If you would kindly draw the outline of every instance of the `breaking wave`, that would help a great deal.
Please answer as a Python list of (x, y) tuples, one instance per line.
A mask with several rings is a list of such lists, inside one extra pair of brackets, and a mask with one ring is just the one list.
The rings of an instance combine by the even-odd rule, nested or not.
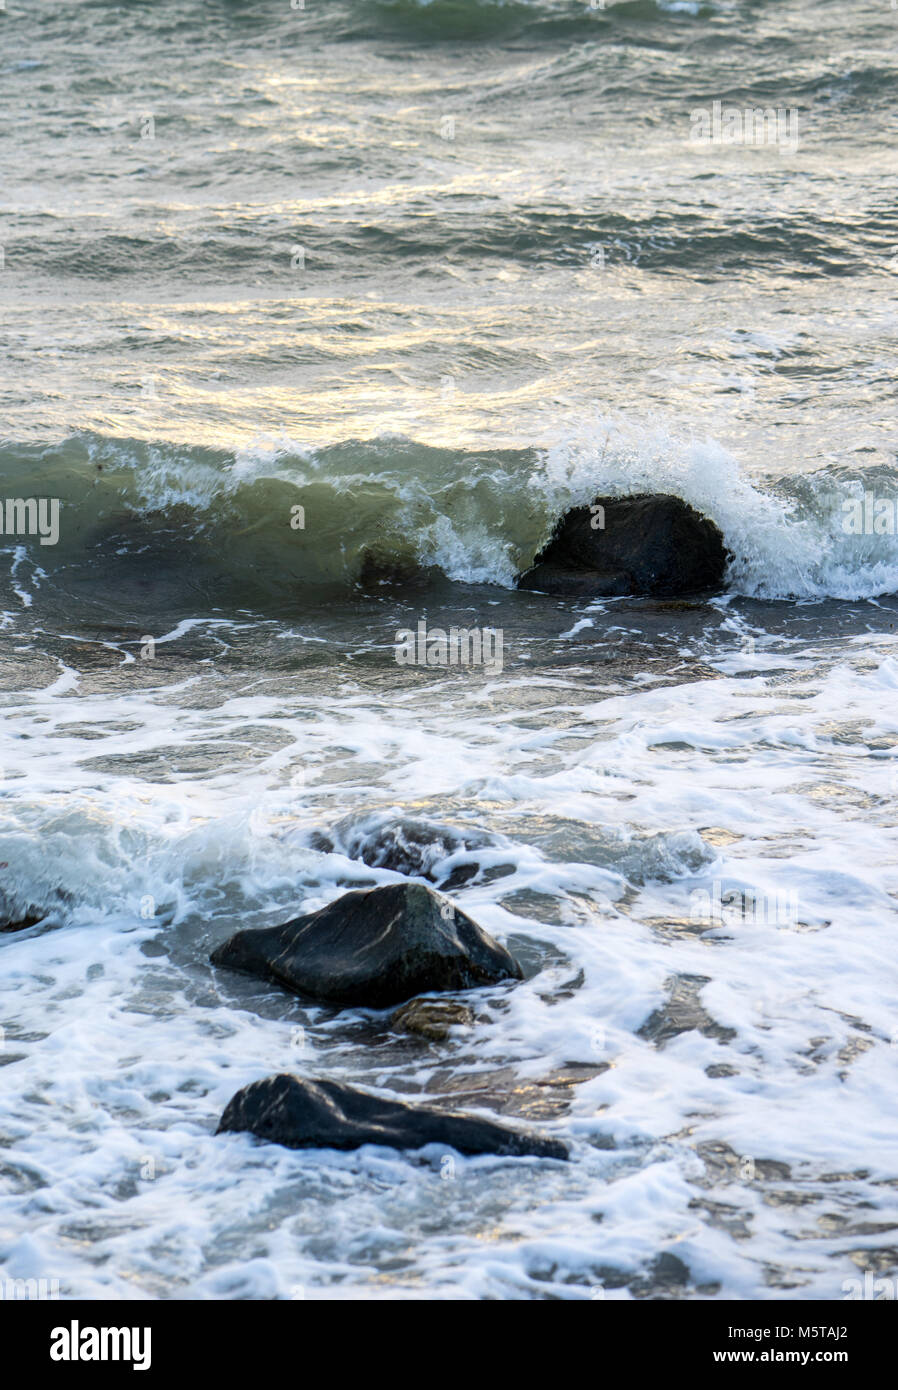
[[(283, 597), (295, 586), (347, 585), (386, 578), (405, 579), (430, 567), (450, 580), (510, 587), (539, 551), (564, 511), (604, 495), (653, 492), (676, 494), (718, 523), (732, 556), (727, 581), (732, 592), (763, 598), (867, 598), (898, 591), (898, 537), (887, 516), (898, 516), (898, 483), (892, 468), (828, 468), (798, 476), (753, 481), (715, 440), (690, 438), (614, 422), (598, 422), (585, 432), (543, 448), (472, 451), (435, 448), (399, 436), (344, 442), (311, 451), (284, 440), (234, 452), (81, 433), (53, 446), (5, 445), (0, 452), (5, 497), (57, 498), (60, 502), (59, 543), (45, 546), (35, 536), (0, 536), (0, 547), (12, 556), (9, 584), (14, 591), (23, 552), (46, 574), (102, 568), (107, 577), (129, 566), (158, 577), (187, 567), (195, 583), (214, 582), (222, 597), (254, 602), (267, 593)], [(876, 529), (855, 524), (866, 495), (879, 501)]]

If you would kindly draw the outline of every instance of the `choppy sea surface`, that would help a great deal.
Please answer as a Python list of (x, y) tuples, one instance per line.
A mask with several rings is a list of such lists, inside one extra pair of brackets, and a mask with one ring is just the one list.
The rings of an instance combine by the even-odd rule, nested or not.
[[(158, 0), (154, 3), (8, 1), (1, 12), (0, 498), (57, 498), (59, 539), (0, 534), (0, 903), (40, 924), (0, 936), (0, 1280), (56, 1279), (63, 1298), (837, 1299), (898, 1277), (898, 972), (898, 480), (895, 473), (898, 13), (887, 1), (495, 0)], [(452, 880), (454, 900), (521, 958), (525, 982), (476, 994), (474, 1023), (437, 1042), (395, 1032), (387, 1015), (315, 1006), (208, 965), (208, 952), (241, 925), (273, 925), (362, 884)], [(437, 1151), (294, 1152), (214, 1130), (224, 1105), (242, 1084), (288, 1069), (527, 1122), (569, 1142), (571, 1163), (458, 1157), (449, 1177)], [(718, 522), (732, 556), (725, 593), (708, 602), (566, 601), (512, 587), (568, 506), (633, 491), (675, 492)], [(420, 622), (501, 630), (502, 670), (398, 666), (394, 638)], [(736, 145), (694, 140), (694, 113), (771, 108), (799, 138)]]

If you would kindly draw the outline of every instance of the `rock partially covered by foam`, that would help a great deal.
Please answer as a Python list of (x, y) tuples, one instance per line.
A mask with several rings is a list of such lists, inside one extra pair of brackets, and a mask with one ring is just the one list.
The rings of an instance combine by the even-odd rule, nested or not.
[(424, 817), (404, 815), (399, 807), (346, 816), (331, 827), (327, 833), (313, 831), (308, 841), (311, 848), (327, 853), (336, 851), (374, 867), (383, 868), (406, 875), (426, 878), (441, 887), (453, 886), (478, 872), (477, 851), (495, 847), (495, 839), (483, 831), (469, 827), (458, 827)]
[(18, 911), (8, 916), (4, 911), (0, 910), (0, 932), (12, 932), (24, 930), (39, 924), (46, 919), (47, 914), (34, 911)]
[(422, 884), (402, 883), (366, 890), (352, 891), (318, 911), (273, 928), (240, 931), (212, 953), (211, 962), (274, 982), (295, 993), (341, 1004), (381, 1009), (397, 1005), (420, 993), (465, 989), (523, 977), (521, 969), (510, 953), (448, 899)]
[(417, 1149), (429, 1144), (438, 1144), (466, 1154), (490, 1153), (500, 1155), (568, 1159), (568, 1149), (560, 1141), (528, 1131), (514, 1129), (483, 1118), (390, 1099), (335, 1081), (305, 1079), (284, 1073), (247, 1085), (232, 1098), (221, 1117), (217, 1132), (249, 1132), (262, 1139), (292, 1148), (321, 1148), (354, 1149), (368, 1143), (403, 1149)]
[(439, 1000), (423, 998), (416, 998), (402, 1006), (390, 1018), (390, 1026), (396, 1032), (415, 1035), (431, 1041), (443, 1041), (447, 1039), (453, 1026), (470, 1026), (474, 1021), (473, 1011), (466, 1005), (456, 1000)]
[[(13, 932), (27, 929), (44, 921), (50, 914), (51, 909), (38, 907), (19, 891), (0, 883), (0, 932)], [(0, 871), (8, 869), (8, 865), (4, 862), (0, 867)]]
[(728, 558), (720, 528), (678, 497), (667, 495), (640, 495), (621, 498), (600, 498), (591, 506), (572, 509), (558, 522), (552, 537), (529, 569), (518, 580), (518, 588), (576, 597), (603, 597), (633, 595), (672, 597), (712, 592), (722, 587)]

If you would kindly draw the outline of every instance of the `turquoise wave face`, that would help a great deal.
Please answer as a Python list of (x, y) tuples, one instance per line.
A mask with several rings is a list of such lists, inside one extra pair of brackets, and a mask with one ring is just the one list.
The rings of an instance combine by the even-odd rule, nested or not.
[(105, 584), (113, 574), (167, 575), (190, 586), (200, 574), (229, 603), (279, 601), (291, 587), (349, 588), (388, 581), (411, 582), (423, 571), (462, 583), (513, 587), (567, 509), (605, 495), (653, 492), (679, 495), (718, 524), (733, 558), (728, 575), (733, 592), (769, 598), (870, 597), (898, 592), (898, 490), (892, 470), (869, 464), (866, 470), (835, 467), (754, 484), (740, 472), (737, 461), (716, 444), (607, 425), (590, 436), (550, 450), (466, 451), (434, 448), (405, 438), (351, 441), (317, 449), (283, 446), (230, 451), (82, 434), (50, 447), (5, 445), (0, 451), (5, 490), (0, 496), (0, 549), (10, 560), (8, 584), (14, 591), (16, 567), (23, 559), (49, 576), (87, 573)]

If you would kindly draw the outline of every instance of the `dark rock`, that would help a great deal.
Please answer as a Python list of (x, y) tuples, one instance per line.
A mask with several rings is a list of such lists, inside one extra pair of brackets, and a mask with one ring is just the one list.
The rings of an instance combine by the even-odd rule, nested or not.
[(380, 554), (369, 548), (364, 548), (360, 555), (356, 583), (361, 589), (370, 590), (385, 586), (404, 590), (430, 587), (441, 576), (437, 566), (422, 566), (411, 551), (407, 554), (385, 553)]
[(630, 1285), (631, 1291), (636, 1298), (669, 1298), (678, 1296), (689, 1287), (691, 1278), (689, 1269), (680, 1258), (668, 1251), (657, 1255), (643, 1275), (631, 1281)]
[(510, 953), (453, 904), (423, 884), (403, 883), (348, 893), (322, 909), (274, 928), (240, 931), (212, 953), (211, 963), (239, 970), (279, 984), (292, 992), (342, 1004), (380, 1009), (399, 1004), (420, 993), (460, 990), (523, 977), (521, 969)]
[[(730, 1183), (746, 1181), (747, 1173), (751, 1174), (752, 1180), (769, 1181), (793, 1180), (789, 1165), (776, 1160), (739, 1155), (730, 1145), (722, 1141), (707, 1141), (696, 1145), (696, 1152), (706, 1168), (704, 1176), (692, 1180), (698, 1185), (710, 1188), (723, 1186)], [(858, 1174), (838, 1174), (835, 1180), (844, 1181), (856, 1178)], [(826, 1181), (822, 1175), (817, 1181)]]
[(680, 1258), (667, 1251), (657, 1256), (651, 1267), (652, 1276), (655, 1283), (672, 1287), (688, 1285), (690, 1276), (688, 1268)]
[(448, 867), (444, 862), (451, 857), (492, 846), (495, 842), (485, 832), (460, 828), (421, 817), (402, 816), (393, 811), (376, 810), (357, 816), (347, 817), (335, 824), (326, 835), (316, 830), (308, 839), (311, 848), (328, 853), (336, 851), (372, 867), (383, 868), (410, 876), (423, 877), (447, 887), (446, 879), (452, 877), (454, 886), (479, 872), (479, 864), (470, 861)]
[(390, 1026), (395, 1031), (415, 1034), (432, 1041), (442, 1041), (448, 1037), (450, 1028), (454, 1026), (468, 1026), (474, 1022), (474, 1012), (466, 1005), (456, 1001), (418, 998), (411, 1001), (399, 1009), (390, 1019)]
[(27, 929), (40, 923), (45, 920), (47, 913), (28, 913), (12, 920), (6, 920), (0, 919), (0, 933), (9, 933)]
[[(0, 932), (13, 932), (23, 930), (43, 922), (49, 914), (49, 909), (43, 909), (25, 899), (21, 894), (4, 886), (0, 886)], [(8, 869), (8, 864), (1, 863), (0, 871)]]
[(222, 1115), (217, 1133), (249, 1131), (258, 1137), (291, 1148), (322, 1148), (353, 1149), (368, 1143), (403, 1149), (414, 1149), (437, 1143), (467, 1154), (486, 1153), (566, 1159), (569, 1153), (562, 1142), (530, 1132), (515, 1130), (489, 1120), (389, 1099), (334, 1081), (305, 1079), (282, 1073), (248, 1085), (233, 1097)]
[(447, 878), (438, 881), (438, 886), (444, 891), (455, 891), (477, 877), (480, 872), (480, 865), (476, 862), (456, 864)]
[(572, 508), (558, 523), (550, 541), (534, 561), (533, 567), (517, 579), (518, 587), (573, 597), (603, 597), (633, 595), (672, 597), (708, 592), (722, 588), (728, 556), (719, 527), (678, 497), (666, 495), (643, 495), (621, 498), (601, 498), (591, 507)]

